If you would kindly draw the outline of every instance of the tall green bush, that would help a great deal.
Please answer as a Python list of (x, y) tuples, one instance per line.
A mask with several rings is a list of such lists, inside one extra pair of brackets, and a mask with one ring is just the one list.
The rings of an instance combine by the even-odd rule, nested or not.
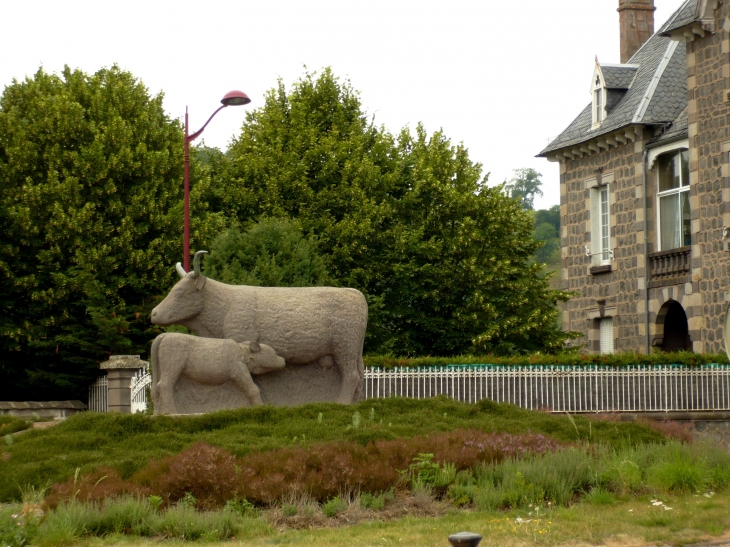
[(282, 83), (266, 95), (264, 106), (248, 112), (242, 132), (229, 150), (230, 162), (220, 170), (228, 175), (217, 194), (224, 212), (244, 225), (262, 217), (295, 218), (307, 237), (314, 236), (327, 270), (338, 285), (357, 288), (365, 294), (371, 307), (365, 348), (369, 351), (405, 355), (451, 355), (475, 350), (505, 354), (560, 350), (568, 336), (556, 327), (557, 302), (567, 300), (567, 293), (550, 290), (539, 265), (528, 262), (540, 243), (532, 239), (533, 216), (503, 192), (501, 187), (489, 187), (481, 166), (470, 159), (466, 147), (453, 144), (440, 130), (429, 136), (423, 126), (392, 135), (369, 120), (355, 90), (326, 70), (319, 74), (307, 74), (288, 91)]
[[(67, 67), (57, 76), (40, 70), (32, 77), (8, 85), (0, 98), (0, 285), (0, 400), (84, 399), (89, 381), (98, 374), (98, 363), (112, 353), (143, 353), (151, 337), (149, 315), (157, 297), (165, 292), (173, 280), (172, 264), (180, 259), (182, 208), (182, 132), (180, 123), (164, 113), (162, 94), (151, 96), (147, 88), (131, 74), (115, 66), (90, 75)], [(199, 169), (193, 168), (197, 182), (192, 195), (194, 245), (206, 232), (209, 218), (200, 199), (211, 181)]]

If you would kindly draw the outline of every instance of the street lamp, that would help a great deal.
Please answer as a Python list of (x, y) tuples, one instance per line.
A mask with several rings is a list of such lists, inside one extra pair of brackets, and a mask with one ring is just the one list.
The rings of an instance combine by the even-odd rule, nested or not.
[(188, 125), (188, 111), (186, 105), (185, 122), (184, 163), (184, 250), (183, 263), (185, 271), (189, 271), (189, 259), (190, 253), (189, 249), (190, 237), (189, 191), (189, 144), (202, 134), (205, 128), (212, 119), (219, 111), (228, 106), (236, 106), (248, 104), (252, 101), (243, 91), (233, 90), (226, 94), (221, 100), (222, 106), (215, 111), (206, 122), (201, 129), (189, 136)]

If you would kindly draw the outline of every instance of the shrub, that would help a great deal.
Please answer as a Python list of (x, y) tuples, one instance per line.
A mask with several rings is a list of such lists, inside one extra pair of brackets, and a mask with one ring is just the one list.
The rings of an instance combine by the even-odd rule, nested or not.
[(374, 494), (366, 492), (361, 493), (359, 500), (361, 507), (377, 511), (384, 509), (386, 502), (390, 502), (395, 499), (393, 487), (387, 491)]
[(80, 475), (78, 468), (76, 473), (65, 482), (53, 486), (46, 501), (50, 507), (55, 508), (62, 503), (69, 503), (79, 501), (86, 501), (103, 500), (109, 498), (114, 498), (126, 495), (139, 496), (147, 496), (151, 493), (148, 487), (138, 484), (123, 480), (119, 472), (115, 469), (107, 467), (101, 467), (88, 474)]
[(591, 355), (572, 352), (553, 355), (547, 354), (518, 355), (507, 357), (503, 356), (487, 355), (478, 356), (472, 355), (464, 355), (449, 357), (428, 357), (400, 358), (389, 356), (368, 355), (364, 357), (364, 363), (366, 367), (383, 367), (387, 368), (400, 367), (463, 365), (573, 365), (584, 366), (602, 365), (623, 366), (637, 364), (647, 365), (658, 364), (681, 364), (693, 366), (705, 364), (722, 363), (729, 363), (726, 353), (708, 354), (700, 354), (689, 352), (642, 354), (628, 353), (605, 355)]
[[(127, 481), (149, 465), (150, 459), (159, 462), (176, 455), (200, 441), (227, 451), (236, 457), (290, 448), (295, 436), (303, 448), (317, 444), (348, 441), (363, 445), (380, 441), (412, 438), (416, 435), (433, 436), (445, 431), (461, 430), (521, 433), (541, 433), (562, 441), (576, 441), (576, 430), (565, 417), (530, 411), (511, 405), (483, 401), (477, 404), (460, 403), (444, 397), (425, 400), (399, 399), (368, 400), (354, 407), (327, 403), (320, 403), (291, 408), (266, 406), (217, 412), (200, 416), (178, 417), (81, 413), (52, 428), (32, 431), (7, 439), (14, 439), (14, 445), (0, 448), (0, 502), (20, 499), (17, 484), (65, 483), (79, 466), (84, 476), (99, 467), (107, 469), (97, 478), (107, 476), (94, 490), (93, 499), (101, 489), (108, 489), (111, 496), (125, 494), (115, 480)], [(665, 442), (662, 435), (636, 423), (592, 423), (577, 415), (574, 419), (581, 439), (618, 446), (628, 443)], [(407, 467), (411, 457), (419, 452), (434, 453), (435, 461), (443, 462), (442, 453), (427, 445), (408, 455), (400, 469)], [(353, 413), (360, 411), (361, 421), (359, 428), (351, 428)], [(449, 450), (459, 452), (464, 448), (453, 438)], [(134, 481), (143, 487), (156, 477), (152, 473), (146, 482)], [(138, 493), (162, 495), (162, 490)], [(449, 459), (460, 469), (459, 461)]]
[(236, 533), (237, 528), (233, 520), (233, 515), (228, 512), (199, 512), (189, 507), (183, 506), (169, 507), (161, 516), (155, 527), (156, 534), (173, 539), (186, 540), (193, 540), (218, 541), (229, 538)]
[(29, 543), (34, 533), (37, 523), (23, 519), (20, 514), (20, 506), (14, 505), (12, 506), (0, 507), (0, 545), (3, 547), (22, 547)]
[(565, 449), (540, 455), (536, 454), (504, 461), (500, 463), (482, 464), (474, 470), (476, 486), (472, 486), (461, 479), (462, 487), (453, 489), (449, 494), (452, 499), (456, 499), (465, 504), (469, 498), (481, 509), (488, 510), (523, 507), (531, 504), (538, 505), (547, 502), (558, 505), (566, 505), (580, 492), (589, 488), (592, 483), (592, 476), (589, 464), (591, 458), (586, 452), (575, 449)]
[(230, 500), (236, 499), (239, 489), (239, 475), (235, 457), (230, 452), (199, 442), (177, 455), (169, 457), (151, 465), (134, 475), (132, 480), (155, 492), (163, 493), (168, 502), (184, 500), (187, 505), (205, 510), (222, 507)]
[(339, 496), (337, 496), (325, 502), (322, 506), (322, 511), (325, 516), (329, 518), (332, 518), (345, 511), (349, 507), (346, 501), (341, 499)]
[(648, 479), (651, 484), (659, 487), (666, 492), (691, 492), (702, 491), (709, 480), (709, 471), (704, 460), (700, 457), (689, 447), (674, 443), (665, 449), (667, 457), (648, 469)]
[(224, 508), (225, 510), (239, 515), (245, 517), (258, 517), (258, 511), (255, 506), (245, 498), (239, 499), (232, 499), (227, 501)]

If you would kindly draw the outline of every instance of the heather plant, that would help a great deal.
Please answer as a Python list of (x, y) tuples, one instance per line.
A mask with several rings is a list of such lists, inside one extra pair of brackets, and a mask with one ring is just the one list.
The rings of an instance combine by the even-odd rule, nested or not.
[[(353, 407), (320, 402), (295, 408), (259, 407), (218, 412), (200, 416), (178, 417), (84, 413), (73, 416), (52, 428), (29, 431), (14, 438), (13, 446), (4, 446), (1, 451), (3, 471), (0, 475), (0, 502), (20, 499), (17, 484), (43, 485), (48, 480), (60, 486), (73, 477), (76, 468), (81, 468), (82, 479), (94, 475), (80, 485), (79, 499), (94, 499), (127, 493), (138, 495), (163, 495), (169, 491), (152, 485), (167, 470), (159, 468), (142, 480), (129, 481), (153, 461), (160, 462), (179, 455), (199, 441), (228, 453), (235, 459), (290, 448), (295, 436), (303, 449), (326, 443), (352, 442), (361, 446), (386, 441), (410, 443), (416, 436), (433, 437), (447, 431), (468, 430), (477, 432), (470, 440), (486, 443), (491, 431), (501, 435), (508, 431), (517, 438), (529, 432), (555, 441), (575, 442), (576, 430), (565, 417), (525, 410), (512, 405), (482, 401), (476, 404), (461, 403), (442, 397), (425, 400), (399, 399), (368, 400)], [(210, 495), (218, 507), (234, 496), (234, 485), (240, 480), (233, 465), (226, 464), (227, 473), (214, 474), (212, 466), (194, 470), (195, 460), (191, 455), (172, 484), (176, 497), (190, 490), (203, 502)], [(664, 442), (665, 436), (641, 424), (612, 422), (594, 422), (577, 415), (574, 419), (582, 440), (614, 447)], [(425, 445), (397, 465), (404, 470), (418, 452), (433, 453), (435, 461), (443, 462), (446, 456), (461, 469), (460, 458), (468, 459), (470, 451), (478, 452), (477, 447), (465, 447), (454, 438), (447, 442), (444, 437), (438, 446)], [(208, 493), (198, 494), (184, 478), (188, 470), (197, 477), (217, 475)], [(66, 485), (66, 493), (53, 492), (57, 501), (70, 499), (74, 485)], [(351, 428), (353, 411), (359, 411), (363, 418), (358, 429)], [(487, 460), (492, 457), (486, 444), (480, 458)], [(387, 489), (391, 483), (373, 486), (375, 492)], [(340, 492), (336, 489), (325, 494), (325, 499)], [(537, 437), (531, 441), (537, 451), (540, 442)], [(377, 420), (367, 419), (372, 408)], [(507, 436), (500, 443), (509, 444)]]

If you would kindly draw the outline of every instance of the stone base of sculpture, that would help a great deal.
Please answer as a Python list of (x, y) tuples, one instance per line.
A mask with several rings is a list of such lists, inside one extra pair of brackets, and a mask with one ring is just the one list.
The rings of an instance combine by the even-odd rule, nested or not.
[[(287, 367), (281, 370), (253, 376), (253, 381), (259, 388), (263, 404), (278, 406), (295, 406), (315, 402), (336, 402), (341, 384), (341, 375), (336, 366), (326, 369), (315, 363), (308, 365)], [(231, 381), (218, 386), (201, 384), (182, 376), (178, 381), (174, 389), (175, 405), (179, 414), (195, 414), (253, 406), (244, 394)]]

